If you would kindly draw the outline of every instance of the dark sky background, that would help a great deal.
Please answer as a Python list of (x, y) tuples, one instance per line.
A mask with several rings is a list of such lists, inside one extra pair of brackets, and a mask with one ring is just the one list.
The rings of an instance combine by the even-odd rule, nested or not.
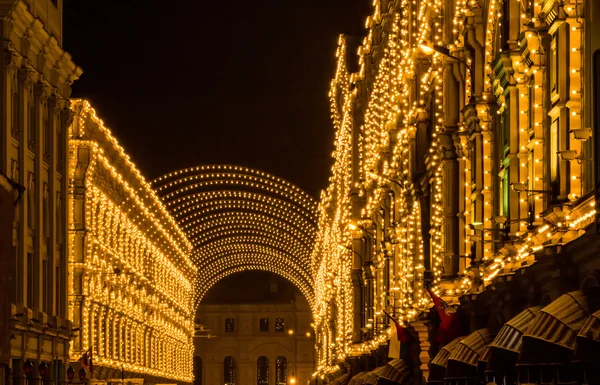
[(263, 170), (286, 179), (317, 197), (320, 190), (326, 187), (332, 161), (333, 135), (327, 94), (335, 68), (335, 52), (338, 34), (363, 35), (365, 20), (371, 9), (371, 0), (193, 0), (168, 2), (152, 0), (64, 0), (64, 46), (84, 72), (74, 86), (73, 97), (87, 97), (147, 178), (152, 179), (172, 170), (204, 164), (236, 164)]

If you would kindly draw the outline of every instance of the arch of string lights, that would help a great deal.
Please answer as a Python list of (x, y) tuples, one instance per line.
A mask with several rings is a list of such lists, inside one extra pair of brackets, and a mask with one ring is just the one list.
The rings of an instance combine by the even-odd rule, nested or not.
[(195, 283), (195, 306), (199, 304), (203, 297), (214, 284), (227, 276), (241, 271), (254, 270), (270, 271), (284, 277), (297, 286), (312, 306), (314, 301), (313, 274), (311, 263), (311, 254), (316, 234), (318, 210), (316, 201), (301, 189), (284, 180), (264, 172), (243, 167), (226, 165), (207, 165), (175, 171), (155, 179), (152, 183), (154, 189), (180, 226), (186, 233), (194, 248), (191, 258), (197, 268)]

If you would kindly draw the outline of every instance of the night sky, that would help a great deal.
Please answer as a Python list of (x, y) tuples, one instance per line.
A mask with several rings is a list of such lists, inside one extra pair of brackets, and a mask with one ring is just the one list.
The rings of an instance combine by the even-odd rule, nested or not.
[(360, 36), (364, 34), (364, 22), (371, 9), (371, 0), (193, 0), (172, 2), (149, 0), (64, 0), (64, 46), (84, 72), (74, 86), (73, 97), (84, 97), (89, 99), (143, 173), (149, 180), (173, 170), (204, 164), (235, 164), (260, 169), (286, 179), (315, 196), (326, 186), (332, 162), (333, 132), (327, 95), (335, 69), (337, 37), (341, 33)]

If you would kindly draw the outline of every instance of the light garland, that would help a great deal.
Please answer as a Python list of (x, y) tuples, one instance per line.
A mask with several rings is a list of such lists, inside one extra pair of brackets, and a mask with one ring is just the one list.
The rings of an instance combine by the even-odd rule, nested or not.
[[(70, 132), (70, 201), (69, 262), (70, 271), (69, 292), (70, 300), (69, 315), (71, 319), (80, 319), (80, 335), (70, 355), (76, 360), (89, 347), (93, 348), (95, 365), (186, 382), (192, 381), (193, 329), (193, 308), (192, 293), (193, 265), (189, 257), (192, 251), (192, 245), (121, 148), (87, 101), (76, 100), (72, 106), (75, 116)], [(154, 352), (162, 346), (168, 346), (169, 359), (160, 359)], [(114, 273), (115, 268), (122, 270), (120, 276)]]
[[(367, 33), (358, 51), (359, 70), (351, 75), (347, 69), (348, 46), (342, 35), (336, 53), (338, 63), (330, 91), (331, 117), (336, 132), (334, 158), (329, 188), (321, 194), (319, 227), (312, 259), (315, 270), (315, 286), (318, 376), (338, 370), (336, 364), (349, 356), (368, 353), (386, 342), (388, 334), (381, 311), (391, 304), (401, 322), (411, 321), (432, 303), (423, 290), (425, 264), (430, 263), (432, 289), (452, 304), (466, 291), (479, 292), (499, 276), (532, 263), (535, 253), (549, 246), (568, 243), (582, 235), (596, 214), (594, 199), (580, 199), (589, 192), (591, 176), (584, 171), (586, 134), (582, 128), (582, 41), (583, 19), (580, 4), (565, 0), (563, 12), (552, 13), (554, 1), (529, 2), (519, 20), (508, 27), (501, 25), (514, 19), (502, 14), (504, 2), (492, 0), (484, 8), (478, 0), (458, 0), (450, 11), (442, 9), (447, 4), (437, 0), (386, 2), (385, 10), (379, 0), (373, 0), (373, 14), (366, 20)], [(360, 259), (373, 262), (372, 306), (364, 310), (375, 333), (364, 342), (352, 344), (353, 310), (351, 273), (355, 237), (369, 238), (371, 246)], [(562, 119), (561, 125), (570, 127), (567, 142), (555, 151), (568, 149), (578, 156), (560, 162), (569, 163), (568, 179), (560, 180), (560, 190), (569, 192), (568, 202), (547, 211), (551, 203), (548, 189), (548, 117)], [(568, 57), (570, 81), (556, 80), (568, 90), (565, 105), (547, 106), (546, 52), (536, 28), (547, 24), (552, 35), (569, 28), (560, 38), (568, 40), (556, 55)], [(423, 208), (411, 176), (418, 136), (424, 125), (428, 130), (428, 146), (422, 179), (429, 188), (429, 234), (421, 234)], [(456, 97), (462, 112), (448, 144), (440, 139), (447, 134), (444, 77), (449, 67), (458, 84)], [(446, 186), (455, 186), (459, 199), (459, 230), (449, 234), (445, 230)], [(458, 242), (460, 256), (458, 276), (444, 280), (444, 261), (447, 242)], [(496, 155), (499, 117), (508, 121), (511, 155)], [(425, 42), (446, 47), (465, 62), (466, 66), (443, 56), (431, 49), (431, 60), (426, 60), (418, 47)], [(446, 180), (445, 146), (455, 149), (459, 180)], [(498, 177), (507, 174), (503, 183), (526, 186), (525, 190), (504, 189), (512, 211), (500, 206)], [(502, 230), (505, 225), (511, 242), (496, 244), (491, 229)], [(503, 52), (500, 41), (521, 38), (510, 52)], [(508, 222), (504, 225), (494, 222), (499, 210), (505, 210)], [(428, 237), (430, 261), (425, 261), (424, 237)], [(492, 110), (495, 103), (501, 106), (494, 117)], [(531, 226), (521, 219), (532, 216)], [(556, 69), (560, 80), (566, 71)]]
[(270, 271), (288, 279), (304, 294), (310, 304), (314, 305), (313, 272), (310, 262), (310, 255), (316, 229), (317, 205), (309, 195), (286, 181), (263, 172), (242, 167), (223, 165), (215, 165), (190, 168), (172, 172), (153, 181), (154, 188), (186, 234), (195, 249), (190, 256), (198, 269), (194, 282), (194, 302), (197, 306), (209, 289), (220, 279), (237, 272), (256, 269)]

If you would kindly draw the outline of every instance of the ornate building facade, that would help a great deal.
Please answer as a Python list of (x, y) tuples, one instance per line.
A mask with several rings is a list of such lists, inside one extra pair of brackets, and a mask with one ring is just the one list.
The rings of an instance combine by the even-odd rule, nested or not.
[[(596, 202), (596, 152), (600, 34), (592, 20), (600, 14), (600, 6), (595, 1), (440, 0), (374, 0), (374, 12), (366, 21), (367, 33), (365, 37), (341, 36), (337, 52), (338, 66), (330, 91), (332, 119), (337, 133), (330, 187), (322, 194), (319, 228), (312, 261), (315, 273), (315, 327), (317, 331), (318, 376), (338, 371), (340, 362), (352, 362), (354, 373), (374, 367), (370, 358), (385, 347), (391, 331), (385, 310), (416, 331), (421, 350), (419, 363), (414, 364), (414, 376), (429, 375), (428, 361), (435, 357), (437, 381), (451, 380), (445, 372), (450, 350), (436, 346), (428, 350), (438, 327), (431, 323), (429, 287), (462, 314), (461, 332), (465, 335), (485, 327), (487, 331), (469, 337), (483, 349), (495, 339), (503, 324), (527, 308), (541, 306), (514, 337), (536, 352), (544, 351), (544, 344), (530, 341), (564, 343), (564, 355), (543, 356), (555, 365), (569, 365), (577, 347), (574, 342), (584, 323), (594, 324), (600, 263), (596, 256), (600, 243), (595, 232)], [(568, 306), (578, 302), (583, 310), (571, 324), (555, 309)], [(544, 315), (570, 325), (568, 344), (555, 331), (553, 322), (544, 323)], [(476, 348), (475, 367), (485, 351)], [(534, 360), (518, 365), (542, 365)], [(571, 291), (572, 301), (560, 296)]]
[[(194, 368), (194, 385), (222, 384), (235, 385), (277, 384), (276, 385), (298, 384), (307, 385), (314, 370), (314, 334), (311, 327), (312, 315), (308, 302), (291, 284), (273, 275), (248, 272), (232, 276), (217, 283), (208, 293), (206, 298), (197, 309), (198, 322), (202, 326), (195, 339)], [(232, 293), (233, 288), (240, 293)]]
[(7, 284), (2, 286), (3, 298), (0, 323), (9, 327), (8, 335), (2, 334), (1, 362), (4, 369), (10, 368), (11, 374), (2, 375), (0, 383), (12, 380), (17, 382), (26, 378), (60, 380), (69, 356), (69, 343), (74, 333), (68, 314), (66, 278), (67, 274), (67, 139), (67, 129), (70, 123), (69, 99), (71, 91), (70, 86), (83, 72), (72, 61), (70, 55), (62, 49), (62, 1), (52, 0), (0, 1), (0, 22), (2, 26), (3, 45), (0, 61), (1, 116), (0, 121), (0, 171), (9, 178), (14, 194), (14, 216), (4, 211), (1, 219), (11, 220), (12, 250), (4, 248), (2, 252), (3, 268)]
[(116, 140), (98, 117), (87, 101), (73, 101), (72, 109), (74, 117), (69, 133), (69, 310), (69, 317), (80, 330), (73, 342), (71, 357), (75, 361), (91, 347), (95, 366), (92, 379), (101, 380), (142, 377), (149, 383), (181, 382), (188, 383), (192, 381), (193, 291), (195, 268), (189, 257), (192, 247), (187, 238)]

